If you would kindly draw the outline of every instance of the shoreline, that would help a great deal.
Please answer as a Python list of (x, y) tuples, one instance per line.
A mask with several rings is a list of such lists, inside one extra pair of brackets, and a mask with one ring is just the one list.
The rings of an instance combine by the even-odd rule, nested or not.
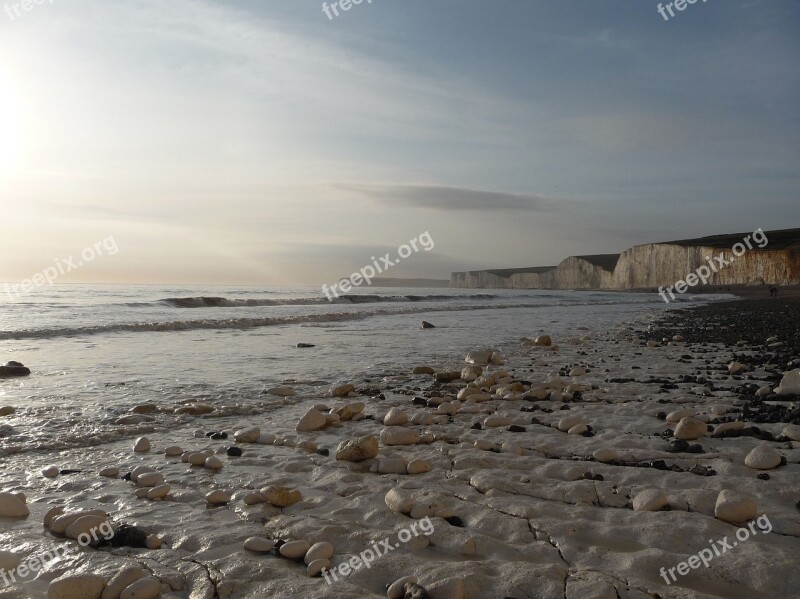
[[(437, 382), (428, 374), (404, 374), (353, 381), (355, 397), (338, 397), (298, 385), (297, 396), (273, 397), (264, 413), (187, 418), (181, 429), (148, 433), (152, 450), (134, 454), (130, 440), (60, 452), (6, 457), (0, 491), (24, 492), (32, 515), (22, 520), (1, 519), (0, 542), (26, 560), (55, 537), (41, 530), (42, 517), (51, 506), (109, 510), (113, 523), (127, 522), (161, 538), (161, 549), (86, 549), (48, 569), (18, 595), (0, 588), (1, 598), (41, 596), (54, 576), (94, 572), (108, 579), (124, 565), (153, 568), (165, 598), (246, 597), (386, 597), (385, 586), (404, 576), (416, 576), (433, 598), (586, 598), (769, 598), (790, 595), (800, 584), (792, 564), (800, 549), (800, 519), (791, 490), (800, 488), (800, 442), (779, 440), (786, 423), (771, 419), (788, 414), (797, 401), (755, 400), (756, 388), (775, 384), (798, 351), (797, 302), (776, 300), (718, 302), (675, 310), (606, 331), (581, 331), (554, 340), (559, 350), (523, 342), (510, 343), (505, 364), (483, 368), (504, 392), (454, 403), (466, 381)], [(307, 575), (306, 566), (268, 553), (260, 555), (241, 547), (247, 537), (332, 543), (334, 568), (420, 520), (390, 509), (385, 496), (396, 487), (403, 487), (418, 511), (431, 504), (432, 534), (417, 537), (332, 585)], [(667, 586), (659, 573), (707, 546), (707, 540), (730, 536), (736, 527), (714, 516), (717, 497), (724, 488), (754, 497), (774, 529)], [(685, 409), (717, 427), (747, 413), (745, 434), (719, 437), (707, 435), (683, 445), (669, 442), (676, 423), (663, 422), (660, 415)], [(171, 489), (163, 500), (136, 499), (134, 483), (95, 474), (104, 467), (119, 467), (121, 476), (139, 464), (158, 470)], [(313, 432), (296, 432), (295, 425), (315, 406), (338, 410), (361, 402), (365, 416), (327, 425)], [(340, 442), (367, 435), (381, 439), (378, 459), (353, 462), (334, 459)], [(777, 450), (789, 463), (761, 474), (743, 464), (746, 454), (761, 444)], [(208, 450), (224, 465), (219, 469), (191, 467), (162, 453), (171, 444), (193, 452)], [(268, 485), (300, 491), (301, 500), (287, 507), (243, 501)], [(84, 472), (47, 479), (38, 472), (54, 460)], [(218, 489), (233, 495), (227, 505), (209, 509), (205, 494)], [(380, 423), (394, 407), (413, 420), (392, 428)], [(233, 441), (234, 431), (258, 427), (262, 442)], [(423, 436), (410, 445), (389, 445), (387, 435)], [(431, 467), (414, 474), (397, 474), (416, 460)], [(731, 376), (726, 365), (736, 359), (750, 370)], [(571, 434), (558, 428), (564, 419), (574, 419), (579, 428)], [(786, 345), (771, 348), (765, 342), (775, 331)], [(453, 356), (450, 368), (459, 372), (466, 367), (462, 356)], [(231, 437), (212, 441), (204, 434), (224, 429)], [(225, 455), (232, 444), (243, 450), (241, 458)]]

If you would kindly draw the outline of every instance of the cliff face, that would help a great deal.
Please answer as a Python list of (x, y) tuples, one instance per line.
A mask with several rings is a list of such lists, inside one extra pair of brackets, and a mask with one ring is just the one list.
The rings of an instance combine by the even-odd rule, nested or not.
[[(800, 284), (800, 229), (767, 232), (760, 237), (753, 236), (752, 250), (742, 245), (736, 256), (731, 248), (752, 234), (722, 235), (697, 239), (635, 246), (618, 255), (613, 254), (569, 257), (555, 267), (546, 267), (462, 272), (451, 274), (451, 287), (471, 288), (530, 289), (635, 289), (666, 287), (685, 280), (688, 275), (706, 266), (708, 272), (707, 281), (710, 285), (731, 285), (762, 284), (789, 285)], [(716, 256), (722, 256), (723, 264), (716, 260)]]
[[(648, 288), (673, 285), (704, 265), (709, 268), (708, 285), (743, 285), (763, 282), (768, 284), (787, 285), (800, 283), (800, 245), (781, 250), (759, 249), (749, 250), (737, 258), (730, 249), (698, 246), (686, 246), (670, 244), (646, 244), (631, 248), (622, 254), (613, 276), (613, 287), (617, 289)], [(714, 258), (720, 255), (729, 264), (722, 266)], [(708, 258), (712, 258), (713, 268), (709, 265)]]

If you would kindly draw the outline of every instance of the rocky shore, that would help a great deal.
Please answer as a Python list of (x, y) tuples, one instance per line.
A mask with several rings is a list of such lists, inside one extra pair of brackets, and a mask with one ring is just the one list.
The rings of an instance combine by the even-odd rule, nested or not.
[[(668, 312), (663, 318), (598, 332), (583, 328), (553, 339), (537, 324), (503, 354), (481, 347), (446, 364), (420, 364), (410, 372), (341, 382), (329, 387), (284, 383), (268, 389), (260, 414), (244, 415), (218, 404), (177, 412), (175, 429), (98, 447), (5, 458), (0, 479), (0, 569), (16, 573), (54, 544), (65, 549), (60, 556), (13, 582), (0, 578), (0, 598), (45, 597), (55, 599), (368, 597), (458, 599), (579, 599), (792, 598), (800, 588), (800, 422), (798, 418), (800, 351), (800, 303), (747, 300)], [(763, 515), (771, 525), (708, 562), (670, 579), (662, 574), (709, 546), (710, 540), (735, 539), (737, 531)], [(161, 405), (131, 406), (132, 417), (164, 411)], [(80, 536), (97, 530), (114, 532), (84, 545)]]

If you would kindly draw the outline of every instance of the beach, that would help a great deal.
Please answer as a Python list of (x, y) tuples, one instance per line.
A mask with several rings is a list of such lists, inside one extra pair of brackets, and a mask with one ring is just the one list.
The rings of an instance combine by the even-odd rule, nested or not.
[[(165, 598), (383, 597), (392, 583), (409, 576), (406, 597), (551, 599), (792, 598), (800, 588), (795, 558), (800, 554), (800, 476), (797, 395), (774, 395), (784, 373), (799, 366), (798, 302), (780, 299), (697, 303), (686, 309), (665, 311), (663, 306), (588, 303), (534, 310), (507, 307), (373, 316), (329, 330), (330, 320), (259, 341), (284, 343), (280, 372), (259, 387), (226, 379), (217, 388), (199, 380), (183, 387), (179, 371), (169, 393), (154, 396), (143, 381), (126, 380), (128, 372), (169, 371), (164, 353), (146, 360), (132, 332), (103, 333), (40, 343), (31, 332), (8, 345), (40, 344), (39, 356), (62, 343), (132, 348), (133, 366), (110, 359), (90, 370), (92, 384), (64, 396), (65, 406), (44, 405), (52, 389), (30, 383), (35, 401), (25, 407), (25, 379), (4, 379), (1, 404), (15, 409), (0, 418), (4, 444), (0, 492), (24, 494), (29, 516), (0, 519), (0, 542), (4, 563), (26, 563), (54, 544), (70, 548), (21, 583), (0, 582), (0, 597), (46, 597), (49, 582), (60, 577), (106, 584), (127, 568), (140, 568)], [(287, 350), (300, 331), (310, 346), (347, 335), (348, 342), (337, 349), (346, 365), (351, 344), (369, 345), (369, 329), (395, 325), (395, 361), (382, 344), (370, 368), (319, 372), (314, 378), (303, 364), (320, 347)], [(68, 515), (92, 509), (123, 538), (124, 524), (142, 532), (141, 547), (114, 546), (114, 541), (84, 546), (41, 524), (54, 506)], [(37, 414), (57, 421), (59, 410), (75, 431), (54, 436), (29, 425)], [(744, 464), (758, 447), (757, 458), (783, 458), (763, 470)], [(314, 568), (301, 559), (312, 545), (321, 557)], [(487, 328), (476, 340), (462, 331), (482, 321)], [(423, 335), (430, 353), (405, 353)], [(237, 331), (232, 345), (267, 329)], [(221, 353), (215, 360), (230, 369), (236, 355)], [(101, 369), (123, 368), (124, 377), (100, 376)], [(81, 393), (92, 399), (77, 414)], [(437, 328), (421, 330), (422, 317)], [(735, 541), (742, 526), (748, 539)]]

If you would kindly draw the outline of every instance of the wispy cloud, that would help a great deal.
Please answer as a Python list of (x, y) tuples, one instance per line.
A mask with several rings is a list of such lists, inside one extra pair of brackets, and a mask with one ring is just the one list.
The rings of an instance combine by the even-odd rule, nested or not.
[(428, 185), (383, 185), (337, 184), (332, 186), (339, 190), (359, 193), (376, 202), (404, 205), (435, 210), (506, 211), (552, 211), (568, 209), (572, 204), (572, 200), (539, 195), (523, 194), (455, 187)]

